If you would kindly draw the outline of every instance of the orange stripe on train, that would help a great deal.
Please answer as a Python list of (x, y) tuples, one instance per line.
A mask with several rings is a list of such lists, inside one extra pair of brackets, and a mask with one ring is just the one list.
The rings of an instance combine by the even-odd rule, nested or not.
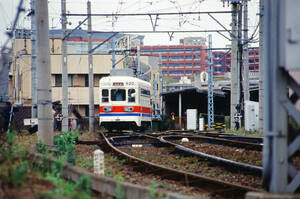
[(99, 109), (100, 113), (105, 111), (102, 109), (105, 107), (112, 107), (112, 111), (110, 112), (125, 112), (124, 109), (126, 107), (133, 107), (133, 111), (132, 112), (146, 113), (150, 113), (152, 112), (151, 108), (147, 107), (135, 106), (100, 106)]

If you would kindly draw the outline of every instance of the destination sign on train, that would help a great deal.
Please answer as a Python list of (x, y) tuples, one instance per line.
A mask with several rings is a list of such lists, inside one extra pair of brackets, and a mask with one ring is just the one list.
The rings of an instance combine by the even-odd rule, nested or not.
[(122, 82), (113, 82), (113, 86), (124, 86), (124, 83)]

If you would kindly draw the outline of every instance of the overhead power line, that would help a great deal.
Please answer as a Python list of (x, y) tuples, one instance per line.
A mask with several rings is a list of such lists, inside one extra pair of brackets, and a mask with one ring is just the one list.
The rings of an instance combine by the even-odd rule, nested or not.
[(164, 30), (156, 31), (150, 30), (152, 31), (146, 30), (128, 30), (128, 31), (126, 30), (122, 31), (117, 30), (115, 31), (99, 31), (95, 32), (95, 31), (92, 33), (125, 33), (123, 34), (128, 33), (179, 33), (196, 32), (206, 32), (204, 33), (213, 32), (217, 32), (215, 33), (224, 32), (228, 32), (225, 30)]
[[(95, 13), (90, 15), (93, 16), (102, 16), (106, 17), (113, 16), (141, 16), (158, 15), (185, 15), (202, 14), (229, 14), (233, 12), (229, 11), (216, 11), (206, 12), (202, 12), (198, 11), (200, 12), (166, 12), (158, 13), (160, 12), (154, 13), (115, 13), (117, 14), (111, 13)], [(67, 13), (66, 16), (87, 16), (87, 14), (85, 13)]]

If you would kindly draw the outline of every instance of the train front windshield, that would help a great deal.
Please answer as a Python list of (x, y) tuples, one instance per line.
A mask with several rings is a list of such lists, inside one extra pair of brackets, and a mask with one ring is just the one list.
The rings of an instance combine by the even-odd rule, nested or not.
[(111, 101), (125, 101), (126, 97), (126, 90), (124, 89), (112, 89), (111, 92)]

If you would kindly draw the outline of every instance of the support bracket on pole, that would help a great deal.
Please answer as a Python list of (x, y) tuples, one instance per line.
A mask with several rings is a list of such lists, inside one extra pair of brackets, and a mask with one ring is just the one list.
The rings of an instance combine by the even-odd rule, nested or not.
[(153, 30), (154, 31), (155, 31), (157, 26), (157, 22), (159, 18), (159, 15), (158, 14), (154, 15), (157, 17), (155, 17), (155, 21), (153, 22), (152, 16), (150, 13), (149, 15), (151, 22)]

